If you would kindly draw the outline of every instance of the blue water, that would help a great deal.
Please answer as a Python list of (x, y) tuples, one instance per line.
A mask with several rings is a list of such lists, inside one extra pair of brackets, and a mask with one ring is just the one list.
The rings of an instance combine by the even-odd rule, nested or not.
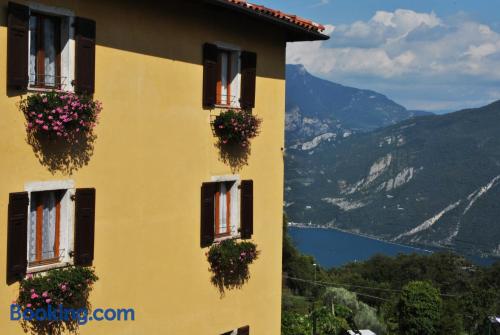
[[(287, 230), (301, 252), (315, 257), (316, 261), (322, 266), (328, 268), (341, 266), (351, 262), (362, 261), (366, 260), (377, 254), (381, 254), (389, 256), (395, 256), (401, 253), (406, 254), (431, 254), (432, 251), (401, 245), (381, 241), (331, 229), (307, 228), (308, 229), (291, 227)], [(479, 265), (488, 265), (493, 263), (497, 259), (487, 258), (482, 258), (475, 256), (465, 256), (470, 260)]]

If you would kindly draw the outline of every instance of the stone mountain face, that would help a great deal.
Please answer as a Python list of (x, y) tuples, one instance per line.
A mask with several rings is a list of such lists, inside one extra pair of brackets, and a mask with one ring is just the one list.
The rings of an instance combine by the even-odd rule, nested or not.
[[(285, 209), (291, 222), (329, 225), (402, 243), (450, 247), (464, 251), (500, 254), (500, 101), (482, 108), (466, 110), (439, 116), (434, 115), (412, 118), (413, 114), (380, 94), (345, 87), (315, 78), (299, 67), (288, 67), (287, 89), (287, 139)], [(369, 109), (369, 101), (375, 102)]]
[(302, 65), (287, 65), (286, 98), (286, 119), (287, 145), (296, 146), (312, 141), (318, 136), (324, 136), (319, 141), (345, 137), (357, 132), (364, 132), (390, 125), (415, 116), (429, 113), (418, 111), (409, 111), (383, 95), (369, 90), (363, 90), (345, 86), (317, 78), (308, 73)]

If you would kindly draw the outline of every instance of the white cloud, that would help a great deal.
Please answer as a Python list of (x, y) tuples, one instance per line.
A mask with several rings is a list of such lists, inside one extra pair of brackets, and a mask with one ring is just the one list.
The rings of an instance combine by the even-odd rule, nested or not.
[[(408, 85), (418, 81), (420, 90), (425, 90), (425, 82), (436, 89), (436, 82), (440, 83), (439, 88), (443, 90), (443, 103), (454, 100), (453, 95), (459, 92), (453, 88), (459, 84), (461, 95), (465, 89), (463, 83), (482, 86), (490, 84), (498, 86), (500, 82), (500, 35), (489, 27), (463, 16), (459, 19), (453, 18), (440, 18), (434, 13), (420, 13), (410, 10), (399, 9), (393, 12), (377, 11), (369, 21), (358, 21), (348, 25), (328, 26), (327, 32), (331, 37), (331, 41), (288, 44), (287, 63), (300, 63), (313, 73), (329, 79), (366, 88), (366, 82), (375, 83), (371, 88), (381, 87), (380, 81), (386, 89), (384, 93), (396, 92), (401, 83)], [(414, 105), (439, 105), (440, 101), (428, 101), (411, 99), (408, 97), (400, 99)], [(484, 97), (478, 96), (463, 97), (465, 101), (492, 101), (485, 89)]]

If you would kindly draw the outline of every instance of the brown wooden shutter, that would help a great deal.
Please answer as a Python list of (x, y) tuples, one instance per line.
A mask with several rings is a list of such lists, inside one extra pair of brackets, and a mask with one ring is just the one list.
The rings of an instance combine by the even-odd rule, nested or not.
[(206, 43), (203, 47), (203, 108), (214, 108), (216, 103), (217, 81), (217, 65), (218, 49), (216, 45)]
[(23, 192), (19, 193), (12, 193), (9, 195), (8, 214), (7, 260), (7, 283), (10, 284), (22, 278), (26, 272), (27, 266), (27, 232), (28, 214), (29, 198), (27, 192)]
[(210, 246), (214, 242), (215, 229), (214, 225), (215, 211), (215, 206), (214, 199), (217, 187), (217, 183), (212, 182), (210, 183), (203, 183), (201, 190), (201, 234), (200, 243), (202, 248)]
[(250, 239), (253, 234), (253, 180), (243, 180), (241, 183), (241, 205), (240, 214), (241, 234), (241, 238), (246, 239)]
[(75, 206), (75, 237), (74, 264), (82, 266), (91, 266), (94, 258), (94, 243), (95, 221), (95, 212), (96, 190), (92, 188), (87, 189), (76, 189)]
[(92, 20), (79, 17), (75, 17), (75, 22), (75, 72), (75, 92), (82, 93), (93, 94), (95, 89), (95, 56), (96, 34), (96, 22)]
[(249, 335), (250, 333), (250, 327), (248, 326), (244, 326), (246, 327), (242, 327), (238, 329), (237, 334), (240, 335)]
[(250, 109), (255, 107), (256, 76), (257, 60), (257, 54), (252, 52), (244, 51), (241, 54), (241, 95), (240, 102), (241, 108), (246, 109)]
[(29, 38), (29, 22), (30, 12), (29, 7), (10, 2), (8, 4), (8, 20), (7, 65), (7, 86), (12, 89), (22, 90), (26, 90), (28, 86), (29, 76), (28, 77), (29, 47)]

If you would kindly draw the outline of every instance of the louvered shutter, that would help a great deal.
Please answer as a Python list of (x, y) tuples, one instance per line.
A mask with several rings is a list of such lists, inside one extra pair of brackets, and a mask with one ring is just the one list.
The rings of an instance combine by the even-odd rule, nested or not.
[(218, 50), (217, 46), (212, 44), (206, 43), (203, 47), (203, 108), (214, 108), (216, 103), (217, 81), (217, 62)]
[(241, 205), (240, 214), (241, 234), (242, 239), (250, 239), (253, 234), (253, 180), (243, 180), (241, 183)]
[(27, 191), (20, 193), (12, 193), (9, 195), (8, 214), (7, 251), (7, 282), (10, 284), (22, 278), (26, 272), (27, 266), (27, 233), (28, 211), (29, 200)]
[(7, 84), (10, 89), (26, 90), (28, 86), (29, 76), (28, 77), (29, 47), (29, 22), (30, 12), (29, 7), (15, 3), (9, 2), (8, 5), (7, 62)]
[(91, 266), (94, 258), (94, 245), (95, 223), (95, 212), (96, 190), (92, 188), (87, 189), (77, 189), (75, 199), (75, 233), (74, 237), (75, 241), (74, 260), (74, 265), (87, 266)]
[(248, 326), (244, 326), (246, 327), (242, 327), (238, 329), (237, 334), (238, 335), (249, 335), (250, 333), (250, 327)]
[(75, 67), (75, 92), (82, 93), (93, 94), (95, 89), (95, 56), (96, 34), (96, 22), (92, 20), (79, 17), (75, 17)]
[(215, 234), (214, 220), (215, 216), (215, 207), (214, 198), (216, 191), (217, 183), (212, 182), (210, 183), (203, 183), (201, 190), (201, 226), (200, 233), (201, 231), (200, 241), (201, 247), (208, 247), (213, 243)]
[(257, 54), (253, 52), (243, 51), (241, 54), (241, 91), (240, 104), (241, 108), (246, 109), (250, 109), (255, 107), (256, 76), (257, 60)]

